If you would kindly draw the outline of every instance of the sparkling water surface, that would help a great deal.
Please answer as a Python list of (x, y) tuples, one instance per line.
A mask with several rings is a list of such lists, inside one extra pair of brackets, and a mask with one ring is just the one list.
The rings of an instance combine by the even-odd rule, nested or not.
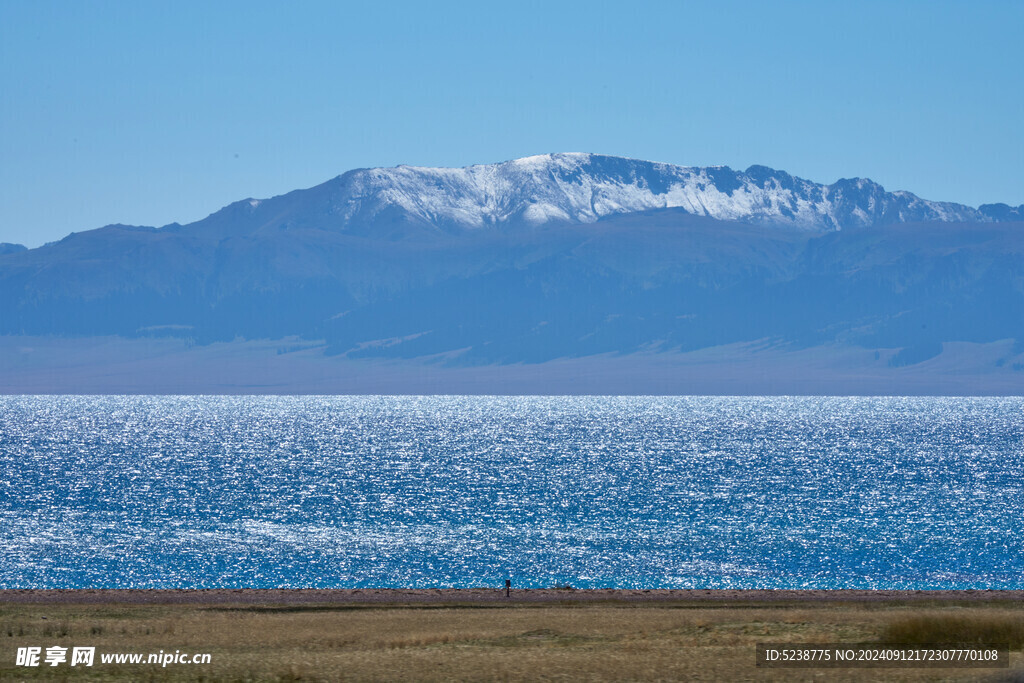
[(499, 586), (509, 577), (518, 586), (803, 588), (1024, 588), (1024, 398), (556, 397), (272, 397), (0, 396), (0, 588), (142, 587), (438, 587)]

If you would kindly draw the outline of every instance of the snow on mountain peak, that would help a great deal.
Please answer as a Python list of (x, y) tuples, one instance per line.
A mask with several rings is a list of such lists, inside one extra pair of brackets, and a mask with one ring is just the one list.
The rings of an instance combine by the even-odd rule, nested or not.
[(246, 206), (278, 224), (299, 224), (340, 231), (369, 234), (382, 225), (417, 225), (425, 229), (452, 232), (525, 224), (592, 223), (607, 216), (661, 209), (678, 209), (694, 215), (782, 226), (800, 230), (823, 231), (913, 221), (987, 221), (1015, 215), (1016, 209), (996, 207), (987, 212), (956, 204), (926, 201), (908, 192), (890, 192), (867, 178), (842, 179), (830, 185), (819, 184), (764, 166), (752, 166), (741, 172), (725, 166), (691, 167), (588, 153), (559, 153), (530, 156), (499, 163), (455, 168), (405, 166), (352, 170), (320, 186)]
[(927, 201), (906, 192), (889, 193), (869, 179), (842, 180), (828, 187), (759, 165), (740, 173), (725, 166), (689, 167), (586, 153), (562, 153), (530, 156), (500, 163), (459, 168), (402, 167), (359, 170), (343, 176), (350, 191), (337, 198), (344, 220), (363, 220), (385, 211), (401, 210), (409, 217), (426, 223), (470, 229), (511, 222), (537, 224), (559, 221), (590, 223), (609, 215), (676, 207), (692, 214), (721, 219), (780, 224), (807, 230), (831, 230), (905, 220), (981, 220), (976, 209)]

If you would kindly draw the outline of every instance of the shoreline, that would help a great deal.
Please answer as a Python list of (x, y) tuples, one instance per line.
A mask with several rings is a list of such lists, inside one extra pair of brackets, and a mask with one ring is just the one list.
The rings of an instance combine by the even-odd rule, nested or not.
[(568, 604), (699, 606), (749, 606), (753, 604), (779, 605), (786, 604), (887, 603), (959, 603), (976, 604), (994, 602), (1024, 604), (1024, 590), (991, 590), (977, 589), (953, 590), (777, 589), (517, 589), (513, 587), (507, 599), (503, 588), (398, 589), (394, 588), (324, 589), (0, 589), (0, 604), (69, 604), (208, 605), (236, 604), (249, 605), (396, 606), (435, 605), (446, 606), (478, 605), (482, 606)]

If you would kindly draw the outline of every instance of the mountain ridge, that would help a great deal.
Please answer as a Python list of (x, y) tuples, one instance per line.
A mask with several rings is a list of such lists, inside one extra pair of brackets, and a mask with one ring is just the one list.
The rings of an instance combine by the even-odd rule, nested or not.
[(397, 240), (417, 233), (452, 232), (493, 228), (564, 223), (591, 223), (607, 216), (673, 207), (691, 214), (723, 220), (738, 220), (813, 231), (828, 231), (897, 223), (926, 221), (965, 222), (994, 222), (1020, 219), (1024, 208), (997, 204), (974, 208), (959, 204), (926, 200), (906, 191), (887, 192), (881, 185), (864, 178), (841, 179), (830, 185), (818, 184), (766, 166), (752, 166), (740, 172), (725, 166), (693, 167), (587, 153), (544, 154), (497, 163), (454, 168), (407, 166), (351, 170), (317, 186), (266, 199), (247, 198), (233, 203), (190, 226), (237, 234), (239, 227), (316, 227), (366, 235), (382, 230)]
[(668, 208), (726, 221), (741, 221), (815, 232), (822, 232), (912, 222), (1007, 222), (1024, 220), (1024, 205), (984, 204), (976, 208), (952, 202), (926, 200), (904, 190), (891, 191), (867, 178), (842, 178), (827, 186), (767, 166), (753, 165), (740, 172), (727, 166), (694, 167), (589, 153), (555, 153), (458, 168), (403, 166), (353, 169), (315, 186), (264, 199), (248, 198), (235, 201), (204, 218), (188, 224), (172, 223), (161, 227), (114, 224), (101, 228), (161, 230), (225, 237), (273, 229), (321, 229), (365, 236), (399, 239), (550, 224), (587, 224), (613, 216)]

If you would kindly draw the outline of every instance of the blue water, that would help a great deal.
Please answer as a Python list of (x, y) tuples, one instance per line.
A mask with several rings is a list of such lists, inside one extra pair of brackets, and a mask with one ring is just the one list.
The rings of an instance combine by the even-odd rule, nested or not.
[(517, 586), (801, 588), (1024, 588), (1024, 398), (265, 397), (5, 397), (0, 402), (0, 587), (395, 587), (498, 586), (509, 576)]

